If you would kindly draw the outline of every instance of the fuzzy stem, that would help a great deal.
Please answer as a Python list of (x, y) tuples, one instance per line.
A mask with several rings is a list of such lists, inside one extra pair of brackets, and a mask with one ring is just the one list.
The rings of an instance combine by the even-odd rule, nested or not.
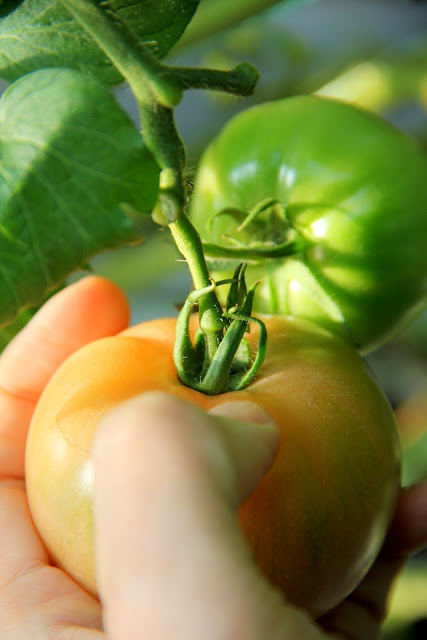
[[(191, 273), (195, 289), (201, 289), (210, 285), (211, 283), (203, 251), (203, 248), (200, 236), (186, 215), (182, 213), (177, 220), (169, 225), (171, 231), (176, 244), (179, 250), (185, 258)], [(200, 317), (202, 318), (205, 313), (212, 315), (212, 324), (217, 324), (218, 327), (222, 325), (222, 309), (214, 290), (199, 300)], [(212, 360), (222, 336), (222, 330), (207, 332), (205, 336), (208, 360)]]
[(182, 89), (178, 80), (150, 53), (121, 19), (111, 8), (103, 7), (92, 0), (61, 0), (62, 4), (84, 28), (107, 55), (129, 84), (138, 102), (144, 104), (150, 104), (159, 103), (166, 107), (173, 107), (180, 102), (182, 95)]

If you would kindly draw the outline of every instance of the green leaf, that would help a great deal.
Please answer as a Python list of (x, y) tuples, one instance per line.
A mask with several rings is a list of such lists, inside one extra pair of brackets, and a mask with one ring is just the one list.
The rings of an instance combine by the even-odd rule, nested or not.
[[(121, 81), (122, 77), (91, 38), (64, 7), (59, 0), (25, 0), (21, 2), (6, 3), (14, 7), (13, 11), (4, 8), (0, 10), (0, 15), (6, 12), (5, 16), (0, 22), (0, 75), (7, 80), (12, 81), (29, 72), (47, 67), (70, 67), (95, 74), (99, 80), (107, 84), (114, 84)], [(163, 58), (180, 37), (196, 10), (199, 0), (111, 0), (108, 4), (150, 49), (156, 57)]]
[(16, 9), (16, 7), (24, 1), (25, 0), (9, 0), (5, 3), (4, 0), (0, 0), (0, 19), (7, 15)]
[(81, 266), (92, 256), (107, 248), (142, 240), (126, 212), (131, 208), (144, 212), (150, 212), (157, 198), (159, 170), (134, 126), (103, 85), (77, 71), (65, 69), (47, 69), (32, 73), (19, 80), (6, 91), (0, 103), (0, 326), (9, 322), (22, 310), (39, 304), (44, 295), (64, 280), (66, 276)]

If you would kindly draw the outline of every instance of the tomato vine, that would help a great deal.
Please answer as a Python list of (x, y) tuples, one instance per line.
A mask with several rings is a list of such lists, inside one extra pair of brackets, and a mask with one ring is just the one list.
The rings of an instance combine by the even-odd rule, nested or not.
[[(234, 285), (240, 287), (238, 304), (227, 301), (226, 288), (212, 287), (212, 280), (232, 280), (237, 264), (247, 262), (248, 288), (262, 278), (254, 300), (254, 311), (307, 317), (350, 340), (355, 347), (366, 351), (379, 345), (425, 305), (425, 187), (420, 187), (426, 162), (412, 144), (355, 110), (352, 115), (341, 105), (306, 96), (268, 104), (247, 111), (209, 147), (200, 165), (190, 211), (185, 177), (187, 169), (186, 150), (175, 123), (174, 109), (187, 89), (208, 89), (245, 97), (253, 92), (259, 74), (249, 63), (239, 63), (231, 71), (173, 66), (161, 60), (182, 36), (198, 6), (197, 0), (150, 1), (24, 0), (1, 9), (0, 34), (5, 44), (0, 54), (1, 75), (13, 82), (0, 102), (0, 123), (7, 162), (3, 165), (0, 251), (2, 262), (0, 329), (22, 313), (18, 326), (31, 309), (64, 284), (66, 278), (102, 250), (142, 240), (132, 220), (133, 212), (150, 213), (155, 222), (169, 229), (190, 270), (198, 299), (202, 337), (197, 349), (197, 371), (185, 371), (191, 357), (176, 349), (181, 378), (210, 394), (231, 387), (250, 370), (255, 375), (263, 354), (255, 355), (256, 368), (237, 355), (242, 350), (234, 339), (223, 342), (236, 359), (230, 369), (224, 364), (224, 380), (210, 388), (201, 380), (214, 361), (233, 319), (245, 330), (252, 321), (250, 305), (242, 300), (242, 270)], [(217, 168), (243, 165), (245, 153), (265, 153), (254, 178), (232, 186), (233, 196), (228, 198), (226, 175)], [(108, 88), (125, 78), (138, 104), (142, 137), (112, 97)], [(364, 150), (375, 137), (375, 162), (373, 167), (363, 159)], [(233, 4), (233, 13), (259, 8), (258, 0)], [(282, 136), (269, 142), (270, 112)], [(283, 148), (294, 149), (292, 158), (277, 162)], [(243, 134), (227, 148), (227, 139), (242, 128)], [(219, 182), (215, 194), (210, 192), (209, 175)], [(307, 158), (322, 170), (306, 172)], [(411, 268), (398, 269), (411, 255)], [(332, 140), (328, 131), (336, 123), (337, 134)], [(297, 176), (298, 188), (292, 189), (291, 174)], [(385, 287), (384, 271), (394, 274)], [(410, 169), (401, 175), (402, 157)], [(396, 281), (401, 294), (392, 301)], [(52, 229), (56, 229), (59, 241), (52, 241)], [(363, 208), (368, 201), (374, 203), (366, 213)], [(406, 226), (396, 221), (405, 214)], [(381, 153), (383, 145), (394, 152)]]
[(155, 210), (155, 220), (169, 226), (177, 246), (186, 260), (191, 272), (198, 297), (201, 334), (197, 353), (193, 348), (188, 336), (189, 311), (194, 305), (193, 296), (185, 307), (177, 327), (177, 347), (175, 351), (175, 361), (181, 380), (186, 384), (212, 395), (247, 385), (257, 373), (265, 357), (264, 344), (258, 351), (253, 364), (234, 359), (251, 318), (253, 290), (239, 304), (232, 304), (233, 314), (225, 317), (211, 282), (200, 237), (184, 211), (187, 200), (184, 175), (185, 167), (185, 150), (174, 121), (173, 108), (181, 101), (183, 90), (190, 88), (214, 89), (246, 96), (253, 92), (258, 76), (256, 70), (248, 64), (241, 64), (230, 72), (205, 69), (182, 69), (161, 64), (136, 37), (107, 2), (101, 5), (85, 0), (60, 0), (109, 57), (127, 81), (137, 101), (145, 141), (161, 170), (158, 201)]
[[(400, 452), (393, 412), (355, 348), (383, 339), (391, 325), (380, 322), (356, 335), (355, 327), (363, 317), (369, 326), (380, 289), (391, 297), (381, 283), (383, 265), (398, 270), (389, 250), (379, 268), (361, 280), (355, 319), (340, 303), (339, 292), (352, 299), (356, 267), (379, 249), (384, 228), (407, 252), (413, 233), (405, 235), (396, 221), (407, 193), (416, 188), (425, 165), (419, 154), (397, 140), (393, 157), (403, 148), (414, 175), (398, 192), (397, 209), (391, 208), (392, 197), (380, 200), (393, 183), (398, 163), (373, 180), (369, 166), (353, 184), (355, 159), (363, 155), (354, 140), (371, 139), (377, 148), (389, 137), (380, 125), (367, 125), (358, 109), (345, 125), (347, 157), (322, 121), (316, 105), (330, 103), (308, 96), (263, 105), (264, 124), (258, 127), (256, 111), (246, 110), (242, 135), (232, 139), (242, 120), (228, 126), (206, 151), (196, 183), (199, 189), (189, 208), (186, 150), (175, 122), (174, 111), (187, 89), (208, 89), (245, 97), (253, 92), (259, 74), (251, 65), (242, 62), (229, 71), (171, 66), (161, 60), (181, 36), (197, 6), (198, 0), (104, 0), (25, 0), (0, 23), (0, 30), (27, 25), (30, 55), (20, 50), (16, 65), (4, 63), (14, 84), (6, 93), (1, 106), (5, 131), (17, 113), (25, 116), (13, 130), (15, 163), (4, 179), (12, 193), (4, 216), (18, 226), (16, 210), (26, 218), (30, 239), (0, 226), (0, 243), (4, 241), (18, 272), (7, 283), (9, 304), (18, 310), (56, 288), (74, 268), (102, 249), (140, 240), (127, 213), (134, 210), (150, 213), (157, 224), (168, 228), (192, 275), (194, 286), (176, 321), (129, 328), (124, 334), (93, 343), (70, 358), (58, 371), (38, 405), (27, 442), (26, 477), (31, 512), (53, 559), (92, 592), (97, 593), (92, 561), (91, 482), (87, 483), (91, 438), (101, 416), (114, 404), (147, 390), (162, 389), (192, 401), (207, 410), (223, 402), (252, 399), (268, 410), (280, 427), (284, 444), (272, 473), (241, 515), (261, 565), (293, 601), (319, 616), (342, 600), (360, 581), (380, 549), (394, 509), (400, 478)], [(125, 78), (138, 104), (142, 137), (112, 98), (107, 88)], [(365, 204), (371, 191), (379, 195), (383, 226), (373, 242), (360, 242), (373, 207), (352, 210), (352, 204)], [(66, 233), (52, 241), (52, 234), (38, 234), (28, 203), (35, 201), (41, 209), (53, 210), (44, 227), (54, 229), (58, 214), (68, 222)], [(74, 519), (81, 529), (82, 498), (85, 505), (85, 538), (69, 528), (69, 469), (80, 484)], [(400, 316), (419, 305), (421, 285), (412, 271), (413, 295), (401, 298)], [(61, 46), (41, 47), (35, 26), (54, 28)], [(257, 310), (278, 313), (265, 321), (252, 316), (258, 294), (267, 290), (269, 306)], [(320, 158), (300, 143), (303, 134), (312, 141), (319, 135)], [(56, 436), (67, 444), (68, 468), (57, 456)], [(43, 527), (53, 519), (60, 534), (52, 542)], [(284, 267), (286, 287), (276, 286), (275, 271)], [(35, 248), (36, 261), (23, 261), (30, 241)], [(309, 187), (299, 190), (300, 161)], [(198, 332), (191, 320), (196, 304), (199, 311)], [(420, 241), (425, 237), (425, 222), (415, 227)], [(79, 249), (78, 259), (70, 255), (71, 237)], [(297, 167), (282, 154), (291, 147)], [(333, 150), (332, 168), (321, 162)], [(341, 117), (326, 117), (325, 123), (339, 124)], [(240, 149), (249, 158), (250, 171), (239, 155)], [(59, 194), (52, 188), (52, 180), (64, 185)], [(77, 202), (84, 212), (84, 220), (74, 212)], [(209, 160), (223, 144), (214, 167)], [(282, 123), (280, 140), (272, 123)], [(333, 114), (347, 107), (334, 102)], [(237, 176), (231, 198), (227, 186)], [(272, 333), (267, 357), (267, 327)], [(319, 287), (313, 275), (320, 274), (324, 279)], [(336, 290), (324, 284), (336, 278)], [(142, 3), (146, 20), (138, 20)], [(335, 238), (344, 238), (346, 253)], [(359, 135), (359, 122), (369, 134)], [(426, 263), (417, 249), (419, 266)], [(154, 373), (149, 364), (158, 357)], [(407, 280), (398, 281), (408, 292)]]

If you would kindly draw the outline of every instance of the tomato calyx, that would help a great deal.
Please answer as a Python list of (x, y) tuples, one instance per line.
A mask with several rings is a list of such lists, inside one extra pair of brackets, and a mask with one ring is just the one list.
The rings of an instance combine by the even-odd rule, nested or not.
[[(229, 234), (223, 234), (224, 244), (203, 242), (203, 248), (207, 259), (214, 259), (218, 258), (231, 260), (242, 259), (249, 263), (253, 263), (266, 258), (276, 258), (294, 255), (302, 252), (308, 247), (309, 243), (290, 223), (286, 213), (287, 206), (274, 198), (266, 198), (258, 203), (251, 211), (245, 211), (232, 207), (227, 207), (213, 214), (208, 222), (208, 229), (211, 229), (218, 218), (226, 216), (236, 220), (238, 224), (233, 235)], [(248, 229), (248, 238), (243, 232)]]
[[(209, 395), (215, 395), (229, 391), (235, 391), (243, 389), (253, 380), (263, 363), (267, 352), (267, 333), (265, 325), (260, 319), (251, 317), (253, 303), (257, 282), (247, 292), (245, 278), (245, 266), (239, 264), (232, 279), (212, 283), (208, 286), (194, 291), (188, 296), (178, 318), (174, 354), (175, 363), (180, 380), (187, 386)], [(200, 317), (200, 327), (196, 335), (194, 345), (191, 339), (189, 325), (193, 308), (204, 297), (223, 284), (231, 284), (225, 310), (220, 318), (206, 310)], [(257, 351), (252, 362), (248, 339), (243, 335), (248, 331), (251, 321), (259, 325), (259, 339)], [(207, 337), (212, 334), (221, 335), (214, 356), (210, 357), (206, 344)]]

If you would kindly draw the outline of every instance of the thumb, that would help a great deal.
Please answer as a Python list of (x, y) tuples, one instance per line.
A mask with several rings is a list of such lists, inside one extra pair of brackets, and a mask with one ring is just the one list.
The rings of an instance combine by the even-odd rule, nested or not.
[(231, 506), (238, 507), (249, 497), (272, 464), (278, 449), (280, 440), (280, 431), (270, 415), (261, 407), (255, 403), (239, 401), (225, 403), (214, 408), (208, 413), (216, 418), (215, 431), (216, 437), (220, 439), (221, 451), (220, 457), (225, 456), (228, 473), (217, 473), (218, 486), (223, 485), (227, 478), (226, 496)]
[(95, 468), (95, 516), (99, 579), (101, 592), (108, 599), (111, 590), (116, 591), (118, 573), (124, 574), (125, 582), (134, 572), (138, 573), (136, 559), (140, 553), (141, 564), (146, 565), (144, 542), (154, 549), (156, 537), (159, 544), (156, 554), (162, 555), (160, 531), (167, 537), (180, 522), (188, 539), (196, 535), (195, 531), (207, 523), (193, 521), (202, 519), (201, 514), (217, 511), (226, 512), (228, 521), (234, 508), (252, 491), (273, 460), (279, 441), (278, 431), (270, 417), (263, 409), (246, 402), (223, 405), (209, 415), (197, 407), (164, 393), (152, 392), (135, 397), (112, 410), (101, 422), (97, 430), (93, 453)]
[[(130, 640), (145, 637), (156, 640), (172, 637), (176, 640), (211, 640), (228, 637), (244, 637), (250, 639), (297, 637), (319, 637), (307, 617), (293, 609), (285, 608), (280, 598), (257, 571), (249, 549), (241, 533), (233, 507), (257, 480), (272, 461), (278, 441), (277, 431), (266, 416), (245, 404), (235, 407), (224, 407), (210, 415), (175, 397), (156, 392), (144, 394), (120, 405), (102, 420), (94, 445), (95, 483), (95, 539), (97, 575), (106, 632), (111, 640)], [(263, 424), (235, 420), (250, 415)], [(253, 474), (249, 469), (252, 463), (257, 471)], [(313, 635), (305, 635), (308, 628)]]

